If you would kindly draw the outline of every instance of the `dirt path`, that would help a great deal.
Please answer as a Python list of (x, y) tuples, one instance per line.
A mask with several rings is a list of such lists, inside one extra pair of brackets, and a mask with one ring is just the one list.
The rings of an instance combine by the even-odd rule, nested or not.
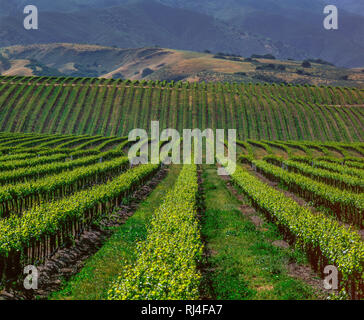
[(76, 240), (72, 248), (68, 248), (60, 249), (42, 265), (38, 267), (39, 277), (38, 290), (34, 291), (25, 291), (19, 282), (19, 288), (9, 291), (0, 291), (0, 300), (18, 300), (25, 299), (30, 300), (37, 299), (46, 299), (53, 292), (60, 290), (63, 279), (69, 279), (80, 271), (83, 267), (86, 260), (98, 251), (106, 240), (110, 238), (112, 234), (110, 227), (117, 227), (125, 223), (128, 218), (133, 215), (138, 208), (140, 203), (148, 197), (148, 196), (165, 177), (169, 169), (164, 168), (158, 171), (152, 179), (134, 193), (129, 204), (120, 207), (118, 211), (100, 222), (99, 227), (93, 225), (89, 230), (84, 232), (78, 240)]

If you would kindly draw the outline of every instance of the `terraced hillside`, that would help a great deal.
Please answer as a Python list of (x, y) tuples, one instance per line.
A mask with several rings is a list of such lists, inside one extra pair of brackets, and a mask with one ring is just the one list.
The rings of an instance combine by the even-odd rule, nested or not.
[[(23, 267), (30, 264), (37, 266), (40, 273), (40, 289), (28, 294), (27, 298), (46, 298), (77, 299), (304, 299), (323, 298), (325, 294), (317, 281), (326, 265), (336, 265), (340, 276), (339, 287), (341, 297), (356, 299), (363, 297), (364, 239), (363, 211), (364, 143), (261, 140), (238, 141), (239, 162), (236, 171), (224, 180), (217, 176), (215, 166), (200, 165), (166, 166), (150, 164), (131, 167), (127, 155), (128, 141), (126, 137), (111, 137), (16, 133), (2, 132), (0, 139), (0, 298), (11, 296), (10, 291), (22, 295)], [(310, 270), (317, 273), (302, 278), (302, 270)], [(297, 264), (301, 271), (297, 273), (288, 270)], [(304, 252), (309, 259), (303, 264), (301, 256)]]
[(185, 128), (223, 128), (228, 129), (237, 128), (239, 140), (281, 140), (342, 141), (349, 142), (364, 141), (364, 90), (351, 88), (255, 84), (195, 83), (148, 81), (126, 81), (109, 79), (89, 78), (39, 77), (2, 76), (0, 80), (0, 130), (8, 132), (22, 132), (114, 136), (126, 136), (132, 128), (149, 128), (151, 120), (159, 120), (162, 128), (175, 128), (181, 131)]

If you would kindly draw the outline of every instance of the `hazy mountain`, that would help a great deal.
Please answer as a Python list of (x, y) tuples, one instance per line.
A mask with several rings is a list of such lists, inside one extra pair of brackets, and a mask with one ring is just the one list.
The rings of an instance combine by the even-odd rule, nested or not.
[(29, 2), (28, 0), (0, 0), (0, 4), (5, 4), (2, 10), (2, 15), (7, 14), (5, 15), (13, 14), (16, 12), (22, 11), (25, 6), (31, 4), (36, 5), (39, 11), (68, 12), (73, 12), (86, 9), (97, 8), (104, 8), (122, 5), (129, 3), (137, 2), (139, 0), (61, 0), (57, 1), (41, 0), (33, 0)]
[(364, 16), (364, 1), (362, 0), (331, 0), (330, 3), (334, 5), (338, 6), (339, 10), (341, 8), (349, 12), (350, 12)]
[(159, 45), (157, 46), (199, 51), (209, 49), (215, 52), (221, 51), (249, 56), (253, 53), (272, 53), (278, 56), (288, 53), (293, 56), (302, 57), (304, 55), (294, 48), (281, 43), (276, 43), (267, 39), (244, 32), (228, 24), (208, 15), (184, 9), (170, 7), (151, 1), (133, 1), (126, 5), (108, 8), (82, 10), (70, 13), (50, 11), (41, 11), (39, 22), (39, 30), (26, 31), (23, 27), (23, 16), (20, 11), (16, 16), (0, 18), (0, 46), (22, 44), (63, 42), (86, 43), (122, 47), (127, 48)]
[[(169, 5), (183, 8), (187, 8), (208, 14), (225, 21), (243, 30), (267, 37), (277, 42), (281, 41), (302, 51), (309, 57), (318, 57), (342, 66), (357, 67), (364, 65), (364, 17), (358, 14), (358, 10), (364, 15), (364, 1), (352, 0), (338, 0), (329, 2), (339, 6), (339, 30), (326, 31), (323, 27), (324, 14), (323, 9), (329, 3), (318, 0), (226, 0), (222, 1), (218, 0), (159, 0)], [(347, 12), (348, 8), (357, 14)]]
[(35, 0), (31, 2), (39, 7), (40, 15), (40, 31), (25, 31), (22, 27), (22, 8), (30, 2), (26, 0), (0, 0), (3, 17), (0, 17), (0, 45), (4, 45), (57, 42), (94, 43), (124, 47), (138, 47), (154, 45), (179, 49), (220, 51), (248, 55), (255, 53), (272, 53), (281, 58), (320, 58), (341, 66), (354, 67), (364, 67), (364, 1), (352, 0), (332, 0), (330, 3), (339, 5), (339, 31), (328, 31), (323, 28), (323, 8), (327, 3), (320, 0), (157, 0), (63, 0), (59, 1)]

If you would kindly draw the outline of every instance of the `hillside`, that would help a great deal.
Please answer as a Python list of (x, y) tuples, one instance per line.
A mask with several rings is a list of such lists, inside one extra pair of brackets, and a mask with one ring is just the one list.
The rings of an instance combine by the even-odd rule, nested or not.
[(364, 16), (364, 3), (363, 1), (353, 0), (332, 0), (331, 3), (338, 6), (338, 8), (342, 8), (349, 12), (350, 12)]
[(67, 0), (55, 2), (43, 0), (35, 0), (31, 3), (38, 6), (41, 17), (41, 28), (36, 31), (26, 31), (22, 26), (24, 16), (22, 10), (27, 2), (22, 0), (15, 0), (10, 5), (8, 0), (1, 6), (3, 10), (0, 16), (0, 27), (1, 31), (0, 46), (63, 42), (97, 44), (109, 46), (115, 45), (122, 48), (133, 48), (157, 45), (163, 47), (185, 50), (201, 51), (208, 49), (214, 52), (226, 52), (248, 56), (254, 53), (265, 54), (270, 53), (282, 59), (292, 58), (298, 60), (310, 58), (326, 60), (337, 65), (351, 68), (364, 66), (363, 44), (364, 24), (364, 16), (363, 7), (358, 1), (336, 0), (340, 11), (340, 28), (336, 31), (328, 31), (323, 28), (323, 8), (327, 3), (320, 0), (262, 0), (258, 1), (246, 0), (187, 0), (183, 1), (175, 0), (113, 0), (105, 1)]
[(151, 120), (160, 120), (162, 128), (175, 128), (182, 132), (183, 128), (214, 128), (237, 129), (239, 139), (298, 140), (343, 141), (363, 141), (364, 105), (364, 91), (350, 88), (251, 84), (193, 83), (172, 83), (147, 81), (135, 82), (107, 79), (90, 78), (24, 77), (3, 77), (1, 81), (0, 96), (0, 131), (50, 133), (55, 133), (126, 136), (134, 128), (149, 128)]
[[(298, 52), (303, 53), (305, 58), (320, 58), (334, 63), (341, 66), (352, 67), (360, 67), (364, 65), (363, 45), (364, 25), (364, 9), (362, 1), (354, 0), (338, 0), (329, 2), (318, 0), (228, 0), (203, 0), (199, 1), (189, 0), (159, 0), (165, 4), (180, 8), (185, 8), (213, 16), (241, 30), (271, 39), (275, 43), (281, 42), (290, 47), (295, 48)], [(322, 25), (324, 17), (323, 8), (329, 4), (337, 4), (339, 11), (339, 29), (334, 31), (326, 31)], [(298, 58), (287, 51), (284, 57)]]
[(70, 12), (57, 11), (47, 10), (47, 6), (39, 6), (39, 14), (42, 18), (39, 30), (28, 31), (23, 28), (23, 17), (22, 10), (16, 9), (16, 14), (2, 17), (0, 15), (0, 27), (1, 33), (0, 46), (65, 42), (74, 43), (97, 44), (109, 46), (117, 46), (121, 48), (134, 48), (157, 45), (163, 47), (187, 50), (200, 50), (209, 49), (215, 51), (226, 51), (248, 55), (255, 52), (269, 52), (277, 55), (290, 54), (296, 54), (297, 50), (281, 44), (277, 45), (268, 39), (248, 33), (205, 14), (181, 8), (174, 8), (152, 1), (136, 1), (112, 7), (96, 8), (88, 6), (81, 10)]
[(204, 53), (158, 48), (122, 49), (92, 45), (70, 44), (45, 44), (43, 45), (15, 46), (0, 49), (4, 59), (8, 60), (8, 68), (0, 68), (1, 74), (6, 75), (72, 76), (118, 78), (137, 80), (186, 80), (190, 81), (255, 82), (265, 82), (324, 85), (359, 87), (364, 87), (364, 72), (360, 69), (345, 69), (326, 64), (321, 63), (312, 63), (310, 68), (302, 68), (302, 61), (253, 58), (251, 59), (223, 54)]

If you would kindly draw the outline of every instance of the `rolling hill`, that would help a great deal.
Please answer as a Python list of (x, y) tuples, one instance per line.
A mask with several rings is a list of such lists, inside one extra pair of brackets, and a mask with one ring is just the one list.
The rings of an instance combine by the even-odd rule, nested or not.
[(338, 87), (295, 86), (252, 84), (197, 83), (138, 81), (90, 78), (42, 77), (15, 77), (1, 77), (0, 98), (0, 131), (19, 132), (83, 134), (111, 136), (125, 136), (134, 128), (150, 128), (150, 121), (159, 120), (162, 128), (175, 128), (181, 131), (186, 128), (237, 129), (238, 139), (297, 140), (346, 141), (363, 141), (364, 136), (363, 123), (364, 90)]
[[(23, 33), (19, 11), (27, 0), (0, 1), (0, 42), (18, 44), (0, 49), (0, 300), (147, 300), (149, 311), (130, 310), (136, 314), (149, 316), (153, 300), (222, 300), (221, 305), (212, 305), (207, 313), (219, 315), (226, 300), (363, 300), (364, 293), (364, 68), (347, 69), (311, 56), (324, 57), (344, 65), (357, 65), (363, 59), (360, 47), (362, 34), (333, 33), (326, 40), (321, 32), (314, 33), (320, 18), (315, 12), (323, 8), (321, 0), (170, 0), (150, 1), (128, 0), (33, 0), (42, 10), (40, 31)], [(151, 131), (152, 121), (159, 121), (159, 131), (174, 127), (187, 143), (184, 129), (223, 129), (226, 141), (231, 129), (236, 129), (236, 149), (225, 143), (230, 155), (226, 159), (216, 146), (212, 163), (186, 163), (186, 144), (177, 139), (162, 151), (169, 141), (156, 141)], [(147, 136), (138, 140), (139, 154), (128, 137), (135, 128), (145, 129)], [(342, 22), (357, 23), (361, 31), (359, 15), (344, 13)], [(361, 9), (349, 0), (345, 6), (349, 12)], [(205, 307), (186, 312), (196, 315), (207, 314)], [(158, 315), (174, 314), (175, 308), (165, 307)], [(299, 24), (297, 18), (303, 12), (311, 16)], [(155, 151), (160, 151), (160, 161), (149, 161)], [(160, 48), (152, 43), (171, 44), (175, 49)], [(56, 42), (57, 38), (66, 41), (81, 40), (87, 44)], [(143, 47), (118, 49), (118, 44)], [(136, 163), (140, 154), (147, 163)], [(201, 51), (187, 51), (180, 48), (195, 48)], [(249, 28), (267, 35), (253, 34)], [(198, 154), (196, 140), (192, 152)], [(280, 41), (279, 31), (288, 43)], [(327, 265), (332, 278), (328, 280)]]
[(85, 76), (128, 79), (135, 80), (171, 80), (241, 82), (265, 82), (324, 85), (334, 85), (364, 87), (364, 72), (360, 69), (345, 69), (326, 64), (322, 61), (317, 61), (308, 68), (302, 68), (302, 61), (256, 58), (252, 59), (224, 54), (214, 54), (167, 49), (154, 47), (134, 49), (122, 49), (91, 45), (69, 44), (45, 44), (43, 45), (16, 46), (0, 49), (5, 64), (0, 62), (0, 69), (3, 75), (33, 75), (48, 76), (52, 75), (67, 76)]
[[(364, 10), (362, 1), (354, 1), (340, 0), (328, 2), (317, 0), (227, 0), (223, 1), (215, 0), (204, 0), (200, 1), (188, 0), (184, 1), (168, 0), (159, 0), (163, 3), (180, 8), (186, 8), (213, 16), (241, 30), (261, 35), (262, 37), (271, 39), (275, 43), (283, 43), (304, 53), (304, 58), (320, 58), (334, 63), (341, 66), (354, 67), (360, 67), (364, 65), (364, 38)], [(339, 29), (334, 31), (328, 31), (323, 28), (323, 8), (328, 4), (337, 4), (339, 11)], [(290, 53), (286, 52), (284, 58), (290, 57)]]
[(161, 47), (189, 50), (200, 50), (209, 49), (215, 52), (226, 51), (247, 55), (257, 52), (267, 52), (282, 56), (284, 52), (294, 55), (298, 55), (296, 49), (281, 44), (277, 45), (271, 40), (245, 32), (207, 15), (186, 9), (174, 8), (152, 1), (136, 1), (122, 6), (99, 8), (88, 7), (83, 10), (73, 12), (47, 11), (39, 7), (39, 13), (41, 18), (39, 30), (24, 30), (23, 25), (24, 14), (19, 9), (13, 16), (0, 17), (0, 46), (64, 42), (74, 43), (95, 44), (125, 48), (133, 48), (157, 45)]

